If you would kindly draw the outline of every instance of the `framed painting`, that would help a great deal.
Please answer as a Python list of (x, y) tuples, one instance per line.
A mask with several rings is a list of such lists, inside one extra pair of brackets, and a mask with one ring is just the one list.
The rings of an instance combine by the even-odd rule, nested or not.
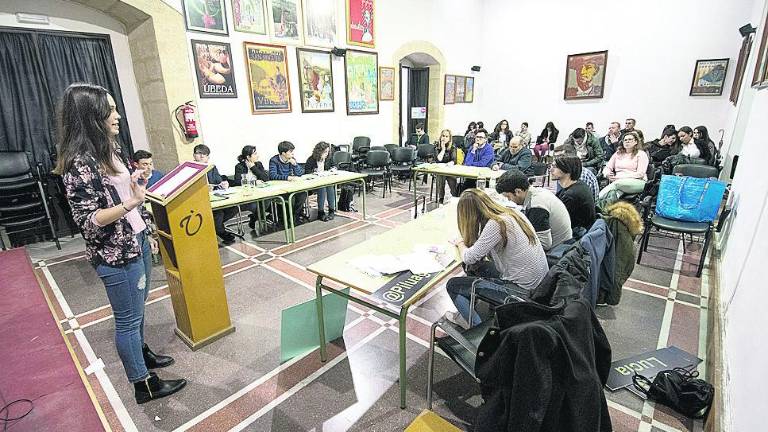
[(734, 106), (737, 104), (741, 87), (745, 73), (748, 60), (751, 49), (753, 38), (753, 34), (749, 34), (743, 38), (743, 39), (736, 65), (736, 70), (731, 89), (729, 100)]
[(455, 91), (455, 103), (464, 103), (465, 99), (466, 81), (466, 77), (462, 76), (456, 76)]
[(302, 44), (301, 14), (299, 0), (270, 0), (269, 14), (270, 18), (270, 38), (281, 43), (298, 44)]
[(331, 56), (330, 52), (300, 48), (296, 48), (300, 90), (301, 106), (302, 112), (306, 113), (325, 112), (334, 112), (334, 96)]
[(226, 43), (213, 41), (191, 40), (192, 49), (200, 98), (237, 98), (236, 85), (231, 60), (231, 51), (230, 44)]
[(337, 12), (335, 0), (303, 0), (304, 32), (305, 44), (313, 46), (331, 48), (335, 46), (337, 41)]
[(451, 104), (455, 103), (456, 76), (452, 75), (445, 75), (444, 82), (444, 105)]
[[(755, 66), (752, 79), (751, 86), (755, 88), (760, 88), (768, 86), (768, 29), (764, 28), (762, 30), (761, 40), (758, 51), (758, 55)], [(767, 15), (763, 22), (768, 24), (768, 17)]]
[(382, 101), (393, 101), (395, 93), (395, 69), (391, 67), (379, 67), (379, 99)]
[(225, 0), (182, 0), (182, 8), (187, 30), (222, 35), (228, 35), (228, 28), (226, 20)]
[(567, 60), (565, 77), (564, 100), (572, 100), (598, 98), (602, 98), (604, 93), (604, 86), (606, 74), (608, 51), (592, 52), (568, 55)]
[(266, 0), (232, 0), (232, 6), (234, 30), (240, 32), (251, 33), (263, 35), (267, 35), (266, 20), (266, 11), (265, 4)]
[(259, 114), (291, 112), (291, 101), (290, 88), (287, 65), (287, 54), (285, 46), (282, 46), (244, 42), (245, 59), (249, 86), (252, 114)]
[(464, 102), (468, 103), (472, 103), (473, 102), (474, 94), (474, 77), (466, 77), (465, 86), (465, 95)]
[(718, 96), (722, 95), (724, 85), (728, 67), (729, 59), (711, 59), (697, 60), (695, 67), (689, 96)]
[(374, 0), (346, 0), (346, 14), (347, 20), (346, 24), (347, 40), (347, 44), (352, 45), (361, 46), (371, 48), (375, 48), (375, 9)]
[(378, 89), (378, 60), (377, 53), (354, 50), (347, 50), (345, 57), (345, 69), (346, 87), (347, 115), (370, 114), (378, 114), (379, 110)]

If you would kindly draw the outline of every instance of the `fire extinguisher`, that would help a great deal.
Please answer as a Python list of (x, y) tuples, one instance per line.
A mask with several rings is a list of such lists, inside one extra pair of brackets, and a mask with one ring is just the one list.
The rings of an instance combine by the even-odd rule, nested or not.
[(179, 106), (176, 110), (176, 117), (180, 127), (187, 139), (193, 139), (198, 137), (198, 133), (195, 115), (195, 108), (191, 100)]

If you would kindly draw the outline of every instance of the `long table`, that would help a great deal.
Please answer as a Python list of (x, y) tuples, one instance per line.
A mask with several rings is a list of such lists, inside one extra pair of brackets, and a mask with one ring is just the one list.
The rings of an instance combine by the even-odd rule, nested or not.
[[(375, 237), (310, 265), (307, 270), (317, 275), (316, 284), (316, 299), (319, 328), (321, 361), (327, 361), (322, 296), (323, 290), (339, 295), (399, 321), (400, 408), (406, 408), (406, 321), (409, 308), (434, 287), (447, 275), (456, 269), (460, 264), (458, 252), (448, 241), (459, 236), (456, 218), (457, 201), (453, 200), (451, 204), (430, 212), (417, 220), (413, 220)], [(400, 255), (411, 253), (417, 244), (444, 245), (455, 254), (455, 260), (440, 273), (432, 279), (399, 307), (366, 298), (395, 277), (393, 276), (372, 277), (349, 265), (349, 261), (359, 256), (372, 255)], [(323, 283), (325, 279), (329, 279), (353, 290), (362, 296), (353, 296)]]
[(422, 173), (442, 176), (459, 178), (482, 179), (490, 180), (499, 178), (505, 171), (501, 170), (495, 170), (485, 167), (479, 167), (460, 165), (449, 165), (442, 163), (424, 163), (412, 168), (413, 181), (414, 185), (414, 217), (418, 217), (417, 204), (418, 199), (417, 192), (417, 184), (416, 179), (418, 174)]
[[(286, 243), (291, 243), (291, 238), (290, 227), (286, 213), (285, 199), (281, 196), (285, 193), (284, 184), (288, 181), (269, 181), (255, 188), (250, 187), (236, 186), (228, 188), (227, 191), (234, 192), (224, 195), (211, 194), (211, 207), (213, 211), (230, 207), (238, 207), (238, 214), (241, 210), (242, 205), (254, 203), (258, 205), (267, 200), (274, 200), (279, 202), (282, 210), (283, 222)], [(245, 233), (238, 217), (238, 230), (241, 235)]]

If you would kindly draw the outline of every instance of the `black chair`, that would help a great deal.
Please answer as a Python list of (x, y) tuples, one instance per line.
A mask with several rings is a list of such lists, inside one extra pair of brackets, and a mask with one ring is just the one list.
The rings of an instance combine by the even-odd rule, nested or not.
[(389, 153), (385, 150), (372, 150), (367, 153), (365, 167), (360, 170), (361, 173), (367, 175), (371, 182), (371, 189), (373, 189), (374, 183), (377, 178), (381, 178), (383, 183), (383, 192), (382, 197), (384, 199), (388, 185), (391, 193), (391, 184), (389, 172), (390, 158)]
[(425, 163), (433, 161), (436, 155), (435, 147), (431, 144), (419, 144), (417, 147), (417, 158), (418, 162), (423, 162)]
[(387, 146), (371, 146), (369, 149), (369, 151), (376, 150), (381, 150), (389, 152), (389, 150), (385, 147)]
[(348, 152), (344, 151), (337, 151), (333, 153), (332, 160), (332, 165), (341, 170), (350, 171), (352, 168), (352, 154)]
[(462, 136), (453, 135), (451, 139), (452, 139), (452, 145), (456, 148), (464, 150), (465, 144), (465, 138), (466, 137)]
[(363, 147), (367, 147), (370, 148), (370, 145), (371, 141), (369, 137), (362, 136), (358, 136), (353, 138), (352, 149), (352, 154), (357, 153), (359, 152), (359, 148)]
[[(651, 228), (654, 227), (659, 231), (666, 231), (680, 234), (682, 238), (683, 246), (685, 253), (685, 234), (689, 234), (692, 242), (694, 233), (695, 234), (704, 236), (704, 242), (698, 267), (696, 277), (700, 277), (702, 273), (708, 247), (713, 229), (713, 221), (705, 222), (689, 222), (669, 219), (655, 214), (645, 221), (645, 228), (640, 241), (640, 249), (637, 259), (637, 264), (641, 263), (643, 251), (647, 251)], [(718, 168), (713, 166), (693, 164), (683, 164), (675, 167), (673, 171), (674, 175), (679, 175), (700, 178), (718, 177)]]
[(386, 150), (390, 153), (390, 158), (393, 159), (394, 159), (394, 155), (395, 149), (399, 148), (400, 146), (396, 144), (385, 144), (384, 146)]
[(550, 182), (549, 175), (549, 164), (542, 162), (533, 162), (531, 166), (532, 168), (532, 173), (528, 177), (531, 184), (536, 183), (537, 179), (541, 179), (541, 186), (543, 187), (545, 184), (545, 179), (548, 187)]
[(408, 177), (409, 187), (410, 190), (411, 170), (416, 153), (414, 149), (409, 147), (397, 147), (393, 153), (392, 158), (392, 163), (390, 167), (390, 171), (392, 175), (396, 175), (400, 179)]
[(12, 246), (8, 235), (35, 230), (45, 226), (43, 222), (47, 223), (51, 235), (58, 249), (62, 250), (60, 245), (50, 212), (48, 198), (40, 181), (41, 175), (39, 165), (36, 173), (34, 173), (25, 152), (0, 152), (0, 245), (4, 249)]

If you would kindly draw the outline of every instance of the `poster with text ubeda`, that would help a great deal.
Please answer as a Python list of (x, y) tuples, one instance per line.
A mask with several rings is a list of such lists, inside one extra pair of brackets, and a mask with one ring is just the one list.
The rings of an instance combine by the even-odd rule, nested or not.
[(191, 41), (200, 98), (236, 98), (237, 94), (236, 85), (231, 60), (231, 55), (230, 44), (219, 42), (196, 40)]

